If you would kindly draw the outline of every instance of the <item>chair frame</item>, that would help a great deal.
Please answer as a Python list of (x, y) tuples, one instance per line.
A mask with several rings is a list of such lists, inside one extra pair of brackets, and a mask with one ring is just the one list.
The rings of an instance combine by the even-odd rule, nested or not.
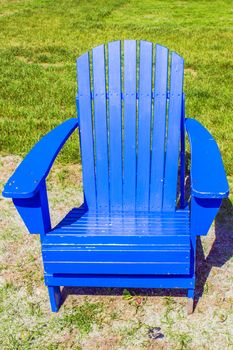
[[(196, 120), (189, 118), (185, 119), (185, 96), (183, 92), (182, 99), (182, 109), (180, 133), (180, 149), (179, 153), (180, 161), (180, 210), (189, 215), (191, 248), (190, 274), (186, 276), (175, 275), (151, 276), (144, 274), (132, 276), (122, 274), (118, 275), (110, 273), (106, 275), (96, 274), (84, 274), (77, 276), (63, 274), (58, 275), (45, 272), (45, 283), (48, 287), (52, 312), (58, 311), (61, 301), (61, 295), (60, 286), (118, 287), (159, 288), (185, 288), (188, 292), (188, 313), (193, 312), (195, 278), (196, 235), (206, 235), (220, 207), (223, 198), (227, 197), (229, 193), (229, 188), (220, 152), (216, 142), (208, 131)], [(96, 97), (88, 95), (81, 96), (79, 91), (77, 99), (79, 118), (72, 118), (62, 123), (47, 134), (34, 146), (7, 182), (2, 195), (11, 199), (30, 233), (40, 233), (42, 246), (47, 244), (49, 234), (52, 230), (50, 218), (46, 184), (46, 178), (59, 152), (71, 134), (84, 122), (80, 116), (85, 108), (91, 108), (91, 99)], [(188, 136), (191, 151), (190, 184), (191, 194), (189, 204), (185, 199), (185, 135), (186, 131)], [(85, 198), (84, 209), (88, 210), (90, 202), (89, 193), (84, 191)], [(84, 187), (92, 186), (90, 176), (86, 184), (85, 172), (89, 172), (87, 167), (84, 173)], [(84, 69), (84, 61), (78, 60), (78, 69)], [(163, 211), (169, 213), (169, 204)], [(105, 99), (112, 98), (106, 93)], [(110, 175), (114, 179), (114, 173)], [(167, 97), (170, 98), (169, 91)], [(87, 161), (83, 157), (83, 162)], [(121, 95), (120, 99), (125, 97)]]

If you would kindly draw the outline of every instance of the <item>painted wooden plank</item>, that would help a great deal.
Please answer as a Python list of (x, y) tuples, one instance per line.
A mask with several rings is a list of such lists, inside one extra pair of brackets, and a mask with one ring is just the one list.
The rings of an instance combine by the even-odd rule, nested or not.
[(135, 215), (139, 217), (140, 216), (160, 217), (167, 217), (171, 218), (178, 217), (186, 217), (190, 214), (188, 209), (184, 209), (180, 210), (178, 209), (174, 212), (159, 212), (139, 211), (135, 212), (130, 210), (129, 211), (123, 210), (125, 211), (118, 210), (120, 211), (112, 211), (110, 214), (107, 210), (106, 212), (102, 211), (97, 213), (94, 211), (87, 210), (84, 206), (78, 208), (74, 208), (66, 215), (69, 216), (77, 216), (78, 219), (81, 215), (81, 217), (90, 216), (96, 216), (98, 215), (98, 217), (104, 216), (107, 214), (111, 216), (112, 217), (120, 216), (135, 217)]
[(181, 136), (180, 155), (180, 208), (182, 209), (186, 206), (185, 199), (185, 168), (186, 164), (185, 145), (185, 95), (183, 92), (182, 99), (182, 107), (181, 126)]
[(121, 226), (121, 222), (125, 223), (129, 225), (137, 221), (137, 224), (142, 224), (147, 223), (150, 225), (159, 225), (157, 224), (165, 225), (177, 225), (188, 224), (188, 220), (184, 217), (184, 218), (171, 219), (164, 217), (166, 218), (154, 218), (139, 217), (135, 218), (126, 216), (126, 217), (117, 216), (112, 218), (106, 216), (105, 220), (101, 215), (100, 217), (94, 216), (95, 217), (89, 216), (88, 216), (76, 221), (76, 217), (72, 222), (71, 218), (64, 220), (63, 222), (56, 226), (56, 229), (60, 227), (72, 226), (76, 226), (76, 225), (80, 226), (85, 225), (92, 226), (98, 224), (99, 226), (108, 224), (109, 223), (119, 226)]
[[(118, 245), (114, 244), (108, 245), (110, 244), (94, 245), (81, 245), (77, 244), (69, 245), (54, 244), (48, 245), (43, 245), (42, 250), (48, 260), (53, 260), (53, 258), (49, 258), (49, 255), (51, 252), (55, 254), (61, 252), (61, 254), (69, 252), (76, 254), (79, 252), (85, 253), (86, 252), (99, 252), (97, 253), (104, 252), (102, 253), (109, 252), (114, 252), (118, 251), (123, 253), (128, 252), (133, 253), (146, 251), (147, 252), (154, 252), (164, 254), (162, 253), (167, 252), (172, 254), (175, 252), (187, 252), (189, 255), (190, 249), (190, 241), (189, 244), (185, 245), (177, 243), (176, 245), (166, 244), (153, 244), (145, 245), (141, 244), (131, 245), (118, 244)], [(153, 261), (157, 261), (157, 259), (153, 259)]]
[(125, 210), (131, 209), (135, 209), (136, 197), (136, 41), (130, 40), (125, 40), (124, 43), (124, 127), (124, 145), (123, 180), (123, 205)]
[(71, 250), (73, 249), (65, 250), (43, 250), (43, 262), (75, 262), (85, 263), (83, 262), (92, 263), (109, 262), (113, 263), (122, 262), (133, 263), (137, 262), (142, 263), (149, 262), (163, 263), (167, 263), (171, 262), (176, 263), (180, 262), (184, 263), (188, 263), (190, 259), (190, 251), (180, 250), (154, 250), (142, 249), (138, 250), (123, 249), (118, 248), (118, 250), (109, 248), (107, 249), (95, 249), (94, 248)]
[(95, 131), (96, 171), (96, 181), (97, 203), (97, 207), (102, 210), (109, 208), (109, 185), (108, 162), (108, 145), (107, 124), (106, 101), (105, 62), (105, 49), (103, 45), (97, 47), (92, 50), (93, 76), (94, 104), (94, 119)]
[(149, 235), (163, 235), (168, 234), (183, 235), (187, 233), (187, 228), (171, 227), (169, 229), (160, 227), (156, 229), (152, 227), (150, 227), (142, 226), (137, 228), (131, 227), (124, 228), (119, 226), (119, 227), (112, 229), (108, 227), (96, 228), (85, 228), (87, 227), (81, 228), (71, 228), (65, 229), (67, 228), (57, 230), (56, 233), (61, 235), (64, 234), (85, 235), (106, 235), (113, 236), (122, 234), (122, 236), (128, 235), (138, 235), (142, 234)]
[[(165, 220), (167, 221), (159, 220), (152, 220), (152, 222), (149, 218), (141, 220), (139, 218), (136, 220), (130, 219), (116, 218), (115, 220), (111, 220), (107, 218), (106, 219), (105, 221), (101, 220), (98, 220), (90, 218), (90, 222), (88, 219), (88, 223), (87, 225), (87, 220), (73, 223), (72, 224), (68, 223), (64, 223), (64, 224), (57, 227), (55, 229), (64, 228), (66, 229), (67, 227), (76, 228), (74, 227), (80, 228), (88, 226), (90, 228), (98, 226), (100, 229), (106, 225), (113, 226), (114, 228), (118, 227), (120, 228), (124, 225), (125, 228), (133, 226), (137, 223), (137, 226), (141, 227), (147, 225), (147, 226), (170, 227), (182, 227), (187, 225), (189, 224), (180, 220), (178, 221)], [(122, 223), (120, 222), (118, 221), (122, 221)]]
[(110, 144), (109, 157), (109, 179), (110, 185), (110, 205), (112, 209), (122, 209), (122, 116), (121, 109), (122, 111), (121, 102), (121, 46), (120, 41), (108, 43), (108, 71), (109, 106), (109, 140)]
[(106, 217), (106, 220), (102, 217), (90, 217), (84, 218), (79, 221), (71, 222), (72, 223), (67, 222), (60, 226), (80, 226), (84, 225), (93, 226), (93, 223), (98, 225), (100, 226), (104, 225), (108, 225), (110, 224), (116, 226), (120, 226), (124, 225), (129, 226), (135, 223), (137, 223), (137, 225), (162, 225), (166, 226), (173, 225), (171, 226), (177, 225), (181, 225), (187, 223), (187, 220), (181, 218), (176, 220), (164, 219), (145, 217), (135, 217), (137, 218), (124, 217), (118, 216), (120, 217)]
[(138, 125), (138, 134), (137, 167), (137, 181), (136, 202), (138, 210), (149, 210), (150, 164), (150, 140), (151, 122), (152, 108), (151, 104), (152, 98), (152, 43), (144, 41), (140, 41), (140, 57), (139, 80)]
[(150, 201), (150, 210), (155, 211), (162, 211), (163, 196), (164, 174), (165, 147), (166, 127), (166, 116), (167, 94), (168, 65), (168, 49), (160, 45), (156, 45), (156, 59), (154, 85), (154, 121), (152, 133), (152, 144), (151, 167)]
[(147, 223), (145, 219), (142, 223), (140, 223), (136, 220), (129, 223), (129, 224), (125, 221), (124, 221), (120, 218), (118, 219), (123, 221), (123, 223), (121, 224), (116, 224), (112, 221), (108, 221), (108, 223), (104, 224), (96, 220), (96, 224), (92, 223), (88, 225), (84, 223), (80, 225), (76, 224), (77, 225), (66, 225), (56, 229), (56, 231), (69, 230), (75, 230), (79, 232), (83, 231), (84, 230), (88, 232), (88, 231), (92, 231), (93, 229), (97, 232), (99, 230), (103, 230), (105, 229), (111, 232), (123, 231), (126, 232), (130, 230), (135, 230), (135, 232), (142, 229), (153, 230), (156, 232), (160, 232), (160, 231), (164, 230), (168, 231), (172, 229), (177, 231), (180, 230), (185, 230), (188, 225), (181, 223), (165, 223), (161, 222)]
[(96, 187), (95, 178), (94, 155), (94, 149), (92, 123), (92, 108), (91, 97), (90, 76), (89, 53), (87, 53), (78, 58), (77, 63), (78, 92), (79, 96), (78, 105), (78, 109), (80, 132), (81, 157), (82, 159), (83, 187), (85, 200), (87, 204), (90, 209), (96, 209)]
[(190, 263), (166, 263), (158, 262), (160, 263), (152, 262), (148, 263), (148, 262), (143, 263), (133, 262), (124, 263), (124, 262), (113, 263), (107, 262), (103, 263), (103, 262), (98, 263), (96, 262), (92, 263), (92, 262), (86, 263), (88, 262), (75, 262), (71, 261), (67, 262), (44, 262), (44, 268), (46, 273), (52, 273), (87, 274), (95, 272), (95, 274), (130, 274), (134, 275), (143, 274), (171, 274), (176, 275), (189, 273)]
[(142, 222), (148, 219), (151, 223), (161, 222), (166, 223), (166, 222), (170, 223), (177, 222), (181, 222), (186, 221), (187, 216), (181, 216), (173, 217), (165, 216), (159, 217), (157, 216), (155, 217), (147, 215), (140, 216), (136, 216), (134, 217), (130, 215), (125, 215), (107, 216), (105, 217), (101, 215), (102, 216), (90, 215), (86, 215), (80, 218), (77, 218), (76, 215), (65, 217), (59, 225), (69, 225), (76, 224), (80, 225), (87, 222), (87, 220), (90, 224), (92, 219), (94, 222), (97, 218), (99, 223), (109, 221), (113, 222), (115, 221), (119, 224), (118, 220), (122, 219), (130, 223), (131, 221), (135, 221), (136, 217), (138, 222)]
[(147, 235), (143, 235), (145, 234), (131, 236), (127, 235), (116, 235), (108, 236), (103, 234), (94, 236), (95, 235), (86, 235), (82, 236), (67, 234), (60, 235), (52, 234), (47, 234), (42, 243), (43, 248), (50, 245), (65, 245), (87, 245), (85, 246), (94, 245), (128, 245), (153, 245), (176, 245), (179, 243), (180, 246), (190, 246), (190, 235), (188, 232), (186, 235), (168, 234), (164, 234), (157, 235), (155, 234)]
[(180, 130), (182, 111), (183, 78), (184, 70), (184, 62), (183, 58), (178, 55), (174, 52), (172, 52), (171, 59), (170, 87), (169, 109), (168, 116), (167, 144), (166, 147), (165, 175), (164, 182), (163, 211), (174, 211), (176, 208), (177, 186), (178, 170), (178, 164), (180, 148)]
[(139, 275), (96, 275), (92, 274), (84, 275), (67, 275), (61, 274), (53, 276), (54, 275), (45, 274), (45, 284), (48, 285), (77, 286), (98, 287), (113, 287), (136, 288), (189, 288), (195, 286), (195, 278), (188, 276), (188, 277), (179, 275), (171, 276)]
[(92, 217), (105, 218), (106, 216), (110, 218), (119, 218), (117, 217), (130, 218), (135, 219), (135, 217), (140, 218), (148, 217), (152, 219), (165, 219), (165, 218), (170, 220), (186, 218), (188, 217), (189, 213), (188, 211), (184, 211), (184, 213), (181, 211), (171, 212), (145, 212), (147, 211), (139, 212), (139, 211), (135, 213), (134, 211), (130, 212), (120, 211), (117, 212), (113, 211), (111, 213), (105, 212), (95, 213), (97, 212), (84, 211), (80, 212), (79, 209), (74, 209), (62, 220), (69, 219), (72, 221), (76, 218), (76, 220), (83, 220), (88, 217)]
[(122, 226), (117, 226), (111, 227), (112, 225), (99, 227), (98, 222), (96, 227), (92, 226), (84, 226), (80, 227), (76, 226), (69, 226), (60, 228), (55, 231), (54, 234), (66, 234), (89, 235), (108, 235), (112, 236), (122, 234), (122, 236), (127, 235), (138, 235), (143, 234), (160, 235), (169, 234), (182, 235), (186, 234), (189, 230), (188, 226), (177, 225), (163, 226), (158, 224), (157, 226), (152, 225), (148, 226), (144, 225), (145, 224), (135, 227), (136, 223), (126, 227)]
[(148, 226), (144, 225), (139, 225), (135, 227), (136, 223), (134, 223), (129, 226), (125, 227), (126, 226), (115, 226), (112, 228), (110, 223), (109, 226), (103, 226), (99, 227), (99, 225), (95, 226), (88, 227), (84, 226), (80, 227), (76, 226), (69, 226), (60, 228), (55, 231), (54, 234), (66, 234), (89, 235), (87, 234), (96, 235), (103, 235), (103, 234), (112, 236), (120, 234), (124, 235), (128, 235), (132, 234), (133, 235), (148, 234), (157, 235), (172, 234), (179, 235), (186, 234), (189, 229), (188, 226), (183, 226), (171, 225), (166, 227), (161, 225), (159, 225), (156, 227), (152, 225)]
[(81, 230), (86, 229), (90, 230), (95, 229), (95, 231), (101, 230), (106, 228), (112, 231), (112, 232), (120, 230), (126, 231), (132, 229), (136, 229), (134, 230), (145, 228), (152, 229), (156, 231), (167, 230), (171, 229), (180, 230), (188, 228), (188, 223), (178, 222), (163, 222), (161, 221), (149, 222), (149, 219), (145, 220), (142, 222), (138, 220), (133, 220), (129, 223), (121, 218), (119, 218), (118, 221), (122, 221), (122, 223), (116, 223), (113, 221), (108, 220), (106, 223), (96, 220), (96, 222), (92, 222), (87, 225), (85, 222), (70, 225), (70, 224), (60, 226), (56, 228), (56, 231), (61, 230), (76, 230), (80, 232)]
[(126, 229), (124, 229), (112, 230), (108, 228), (104, 228), (100, 230), (96, 229), (91, 229), (83, 228), (85, 229), (77, 230), (70, 230), (72, 229), (65, 230), (61, 230), (56, 232), (56, 235), (66, 235), (87, 236), (98, 236), (98, 235), (102, 237), (104, 236), (108, 236), (109, 240), (114, 237), (116, 236), (120, 236), (120, 235), (128, 237), (138, 235), (149, 235), (153, 236), (158, 235), (156, 236), (171, 235), (176, 235), (178, 240), (180, 235), (187, 235), (187, 230), (183, 229), (172, 229), (168, 230), (160, 229), (155, 230), (152, 228), (146, 229), (148, 228), (138, 228), (137, 230), (131, 229), (124, 230)]

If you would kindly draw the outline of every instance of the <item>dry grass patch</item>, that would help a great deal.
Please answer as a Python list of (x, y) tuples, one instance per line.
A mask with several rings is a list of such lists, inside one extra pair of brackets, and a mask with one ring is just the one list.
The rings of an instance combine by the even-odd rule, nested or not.
[[(231, 201), (225, 201), (215, 223), (207, 236), (198, 241), (197, 289), (196, 294), (198, 301), (194, 315), (186, 316), (186, 299), (184, 291), (134, 289), (128, 290), (109, 288), (64, 288), (62, 292), (66, 300), (57, 315), (50, 312), (47, 290), (43, 283), (43, 272), (39, 236), (29, 235), (10, 201), (0, 198), (0, 224), (1, 273), (0, 286), (0, 337), (1, 349), (39, 349), (109, 350), (158, 350), (205, 349), (212, 350), (233, 349), (233, 304), (232, 279), (233, 265), (232, 257), (233, 237), (233, 215)], [(81, 168), (78, 164), (65, 166), (56, 163), (48, 180), (48, 188), (52, 220), (55, 225), (72, 207), (82, 204), (82, 187)], [(20, 160), (20, 157), (7, 156), (0, 158), (0, 181), (1, 187)]]

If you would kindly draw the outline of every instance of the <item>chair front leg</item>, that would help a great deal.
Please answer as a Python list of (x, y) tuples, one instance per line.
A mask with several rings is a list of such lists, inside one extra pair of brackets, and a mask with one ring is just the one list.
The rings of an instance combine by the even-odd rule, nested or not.
[(59, 286), (48, 286), (49, 297), (50, 299), (50, 304), (52, 312), (58, 312), (59, 308), (61, 304), (61, 300), (62, 300), (60, 288)]

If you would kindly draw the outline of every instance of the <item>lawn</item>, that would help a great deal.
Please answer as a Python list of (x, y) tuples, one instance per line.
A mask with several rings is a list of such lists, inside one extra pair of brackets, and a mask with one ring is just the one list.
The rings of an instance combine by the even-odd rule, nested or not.
[[(179, 53), (185, 58), (185, 87), (187, 116), (197, 118), (211, 131), (220, 146), (231, 189), (233, 186), (233, 151), (232, 98), (233, 7), (231, 1), (160, 1), (148, 0), (142, 1), (112, 0), (106, 1), (42, 0), (0, 0), (0, 189), (22, 158), (39, 138), (62, 121), (75, 115), (76, 75), (75, 58), (95, 46), (116, 39), (142, 39), (162, 44)], [(233, 278), (233, 212), (231, 195), (230, 200), (225, 200), (215, 223), (207, 236), (198, 241), (197, 289), (196, 294), (197, 304), (194, 314), (186, 318), (186, 298), (183, 291), (171, 291), (107, 289), (64, 289), (65, 303), (57, 315), (50, 312), (47, 291), (43, 284), (43, 275), (39, 236), (28, 234), (10, 200), (0, 199), (0, 350), (28, 349), (121, 350), (157, 349), (176, 350), (229, 350), (233, 349), (233, 296), (232, 292)], [(77, 137), (75, 133), (59, 155), (48, 181), (48, 189), (51, 207), (52, 223), (56, 224), (72, 207), (82, 203), (81, 169)], [(161, 333), (160, 337), (155, 337), (157, 327)]]
[[(0, 18), (1, 33), (0, 38), (0, 154), (11, 154), (24, 155), (40, 137), (60, 122), (75, 115), (76, 75), (75, 59), (81, 54), (95, 46), (112, 40), (129, 38), (134, 39), (143, 39), (162, 44), (179, 53), (185, 58), (185, 90), (187, 97), (187, 115), (197, 118), (207, 126), (219, 143), (228, 175), (233, 175), (233, 156), (232, 147), (233, 141), (231, 88), (233, 83), (232, 72), (233, 62), (232, 58), (233, 46), (232, 18), (233, 12), (232, 1), (130, 1), (126, 0), (96, 1), (61, 0), (55, 1), (30, 0), (14, 1), (0, 0), (1, 13)], [(75, 136), (64, 149), (60, 161), (79, 162), (79, 152)]]

